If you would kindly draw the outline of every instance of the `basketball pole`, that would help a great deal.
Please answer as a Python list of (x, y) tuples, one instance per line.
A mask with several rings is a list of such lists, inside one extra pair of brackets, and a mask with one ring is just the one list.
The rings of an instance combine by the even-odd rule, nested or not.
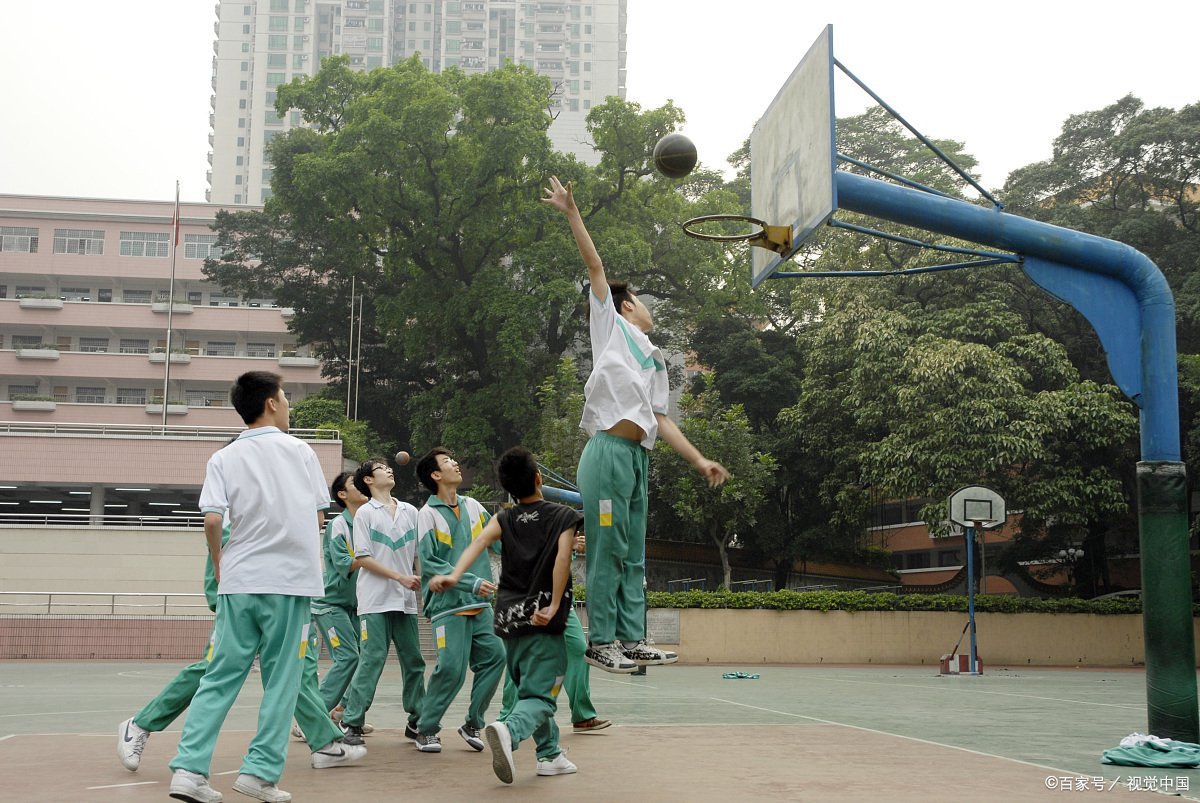
[(968, 605), (970, 636), (969, 643), (969, 658), (970, 674), (975, 675), (979, 674), (977, 670), (977, 644), (975, 610), (974, 557), (974, 545), (976, 528), (980, 526), (980, 522), (974, 521), (974, 527), (967, 527), (967, 542), (966, 546), (968, 573), (967, 583), (968, 587)]
[[(1023, 257), (1022, 268), (1033, 282), (1079, 311), (1100, 334), (1116, 384), (1139, 406), (1141, 460), (1137, 465), (1138, 506), (1149, 732), (1155, 736), (1200, 743), (1200, 710), (1198, 706), (1187, 517), (1186, 473), (1180, 450), (1174, 301), (1165, 277), (1149, 258), (1125, 244), (964, 202), (842, 171), (835, 171), (837, 207), (1013, 252)], [(1113, 314), (1118, 309), (1132, 314)]]

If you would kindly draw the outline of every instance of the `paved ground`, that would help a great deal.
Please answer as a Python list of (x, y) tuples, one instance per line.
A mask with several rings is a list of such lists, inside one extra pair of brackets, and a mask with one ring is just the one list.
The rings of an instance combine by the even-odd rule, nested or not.
[[(1061, 800), (1086, 793), (1126, 796), (1151, 787), (1200, 801), (1200, 771), (1119, 768), (1100, 764), (1100, 753), (1131, 732), (1146, 730), (1144, 673), (1130, 670), (988, 670), (982, 677), (940, 676), (926, 667), (752, 667), (678, 666), (653, 668), (645, 678), (592, 674), (594, 700), (601, 714), (618, 724), (603, 732), (573, 736), (565, 710), (558, 719), (578, 775), (552, 778), (534, 777), (531, 744), (517, 753), (518, 780), (509, 788), (495, 780), (488, 755), (471, 752), (453, 732), (466, 708), (464, 693), (447, 716), (442, 755), (421, 754), (403, 740), (398, 669), (386, 670), (369, 719), (380, 731), (367, 739), (369, 754), (358, 766), (316, 771), (309, 767), (306, 746), (294, 740), (281, 785), (301, 801), (326, 801), (348, 795), (368, 801), (397, 795), (408, 801), (518, 799), (522, 801), (636, 799), (652, 786), (658, 801), (758, 800), (773, 801), (912, 801), (956, 797), (980, 801)], [(116, 726), (156, 693), (180, 665), (169, 663), (0, 663), (0, 765), (5, 801), (164, 801), (180, 722), (149, 740), (139, 773), (125, 772), (115, 756)], [(254, 724), (261, 689), (252, 674), (220, 740), (213, 764), (213, 785), (231, 801), (246, 799), (230, 790)], [(761, 673), (758, 680), (725, 680), (721, 673), (739, 669)]]

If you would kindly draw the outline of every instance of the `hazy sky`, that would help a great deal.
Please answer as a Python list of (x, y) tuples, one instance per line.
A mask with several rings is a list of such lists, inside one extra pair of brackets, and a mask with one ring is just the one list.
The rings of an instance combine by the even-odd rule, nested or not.
[[(723, 169), (824, 24), (833, 23), (836, 57), (928, 136), (960, 140), (979, 159), (985, 187), (1000, 186), (1011, 169), (1050, 157), (1052, 141), (1066, 116), (1103, 107), (1132, 92), (1149, 105), (1177, 108), (1200, 100), (1197, 51), (1200, 44), (1200, 1), (1154, 0), (1108, 5), (1089, 0), (1010, 0), (1004, 3), (874, 0), (819, 2), (804, 0), (629, 0), (627, 97), (649, 109), (671, 99), (688, 114), (684, 131), (696, 142), (702, 163)], [(0, 125), (0, 193), (169, 199), (179, 178), (184, 200), (204, 200), (215, 0), (58, 0), (4, 4), (5, 44), (0, 49), (0, 74), (7, 75)], [(861, 113), (871, 100), (841, 75), (836, 84), (837, 114)]]

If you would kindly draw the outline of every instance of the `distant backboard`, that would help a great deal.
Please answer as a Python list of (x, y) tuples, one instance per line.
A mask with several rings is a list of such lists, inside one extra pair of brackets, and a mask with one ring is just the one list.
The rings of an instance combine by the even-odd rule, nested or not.
[(965, 527), (975, 527), (978, 521), (980, 529), (992, 529), (1002, 526), (1006, 521), (1006, 507), (1004, 499), (996, 492), (983, 486), (966, 486), (955, 491), (949, 498), (950, 521)]
[(760, 119), (751, 135), (751, 182), (752, 216), (770, 225), (791, 225), (793, 237), (792, 250), (781, 254), (759, 248), (752, 248), (752, 286), (756, 287), (796, 253), (807, 238), (830, 219), (837, 208), (834, 174), (836, 163), (833, 70), (832, 26), (827, 26), (802, 59)]

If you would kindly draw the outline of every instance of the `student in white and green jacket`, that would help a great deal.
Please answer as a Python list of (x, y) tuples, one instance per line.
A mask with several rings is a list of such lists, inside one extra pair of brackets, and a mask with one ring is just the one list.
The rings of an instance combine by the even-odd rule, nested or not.
[(323, 544), (325, 594), (311, 602), (311, 612), (334, 664), (326, 673), (320, 684), (320, 693), (327, 711), (333, 712), (343, 700), (359, 662), (359, 619), (357, 610), (356, 573), (359, 566), (354, 559), (353, 536), (354, 515), (369, 498), (354, 486), (352, 472), (342, 472), (330, 486), (331, 501), (345, 508), (339, 514), (331, 518), (325, 529)]
[(418, 513), (418, 556), (424, 584), (424, 613), (431, 621), (439, 662), (428, 683), (426, 696), (418, 723), (417, 747), (426, 753), (440, 751), (439, 732), (443, 715), (462, 687), (468, 666), (474, 674), (466, 723), (457, 731), (473, 750), (484, 750), (481, 728), (485, 723), (484, 715), (503, 675), (505, 659), (504, 646), (493, 630), (491, 605), (484, 599), (495, 592), (488, 558), (481, 554), (451, 589), (433, 594), (426, 584), (435, 575), (449, 575), (463, 552), (480, 533), (490, 517), (478, 501), (456, 493), (463, 476), (450, 452), (439, 446), (421, 458), (415, 469), (419, 479), (432, 495)]

